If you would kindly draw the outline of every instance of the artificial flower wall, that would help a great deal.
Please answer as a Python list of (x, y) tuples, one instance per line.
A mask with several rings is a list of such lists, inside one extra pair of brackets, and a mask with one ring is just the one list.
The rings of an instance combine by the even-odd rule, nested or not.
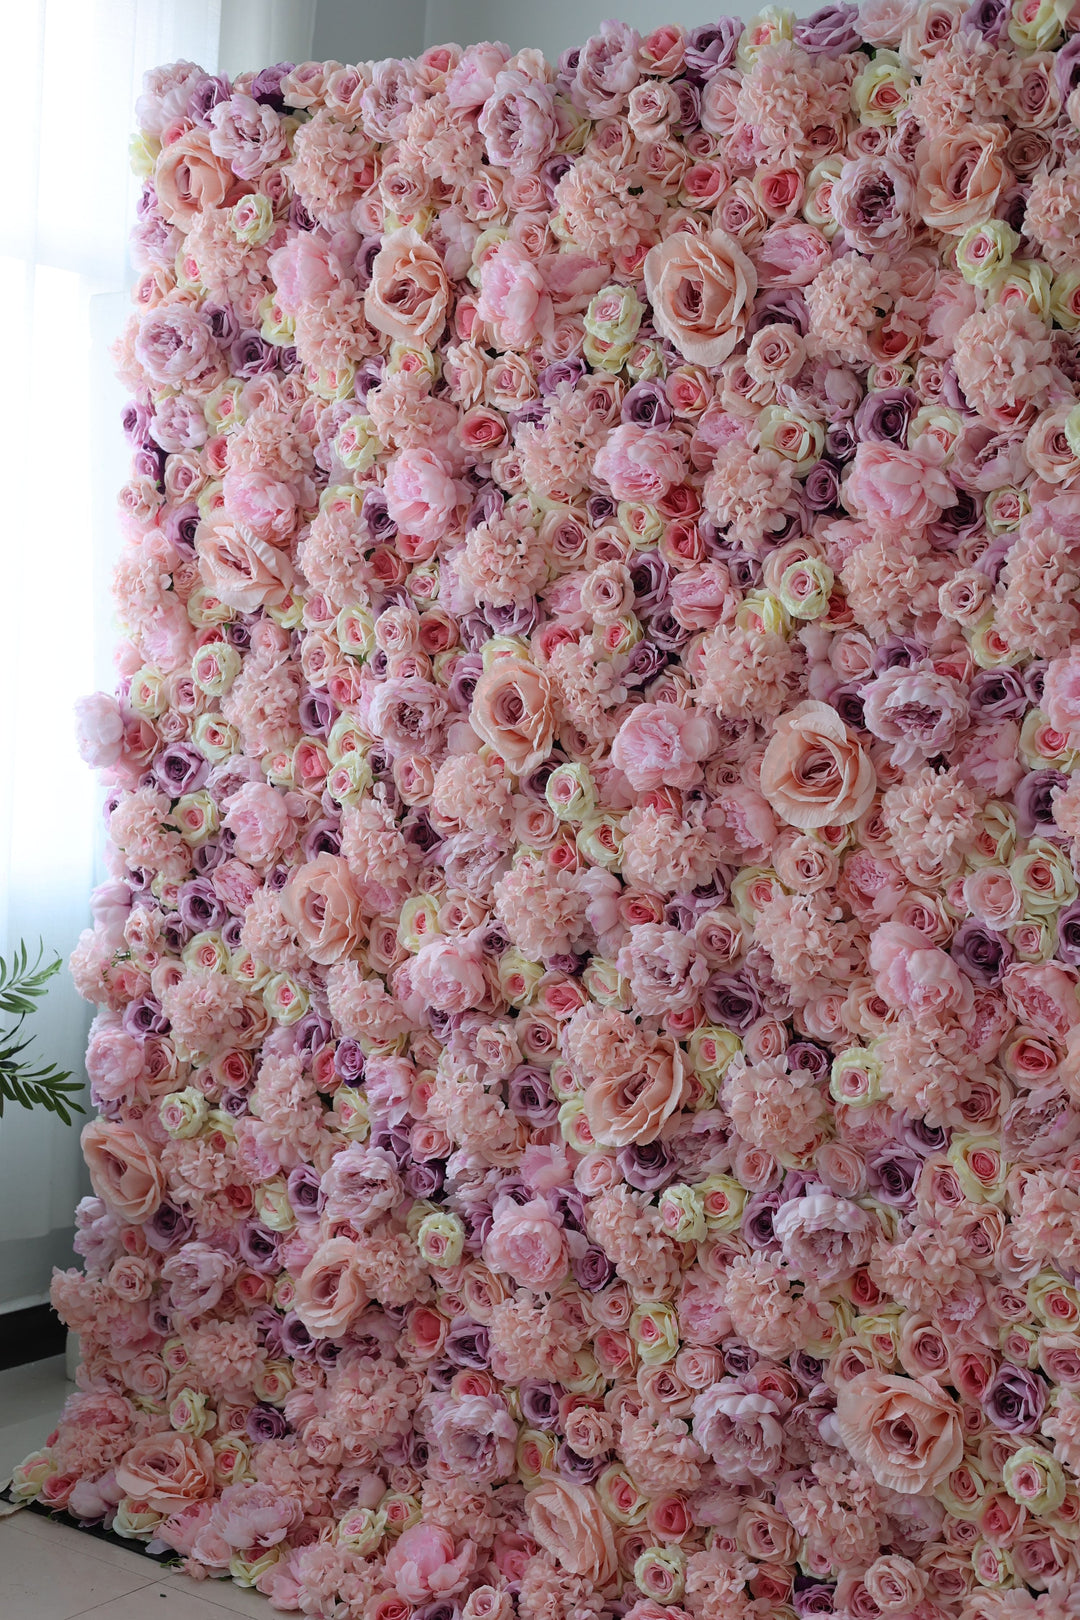
[(94, 1193), (77, 1214), (84, 1270), (56, 1276), (53, 1301), (83, 1345), (79, 1386), (49, 1442), (16, 1472), (15, 1492), (180, 1556), (192, 1574), (253, 1584), (279, 1608), (337, 1620), (1074, 1620), (1080, 1610), (1080, 773), (1080, 16), (1063, 0), (875, 1), (642, 36), (614, 21), (556, 65), (498, 44), (439, 48), (407, 62), (285, 64), (229, 82), (184, 62), (151, 73), (138, 109), (135, 309), (118, 349), (134, 471), (121, 496), (119, 691), (82, 705), (84, 753), (104, 774), (111, 870), (72, 970), (98, 1011), (86, 1060), (99, 1115), (83, 1134)]

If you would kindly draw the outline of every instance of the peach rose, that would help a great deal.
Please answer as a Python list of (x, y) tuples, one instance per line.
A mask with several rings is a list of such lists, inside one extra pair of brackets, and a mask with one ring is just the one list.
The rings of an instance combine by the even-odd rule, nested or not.
[(116, 1467), (116, 1481), (129, 1497), (165, 1515), (181, 1511), (192, 1503), (212, 1497), (214, 1486), (214, 1455), (208, 1442), (176, 1432), (147, 1434), (130, 1448)]
[(1004, 125), (965, 125), (959, 131), (920, 142), (916, 150), (917, 204), (925, 223), (932, 228), (950, 234), (960, 234), (970, 226), (992, 217), (999, 197), (1009, 182), (1010, 173), (1000, 156), (1009, 133)]
[(843, 720), (828, 703), (807, 699), (778, 720), (763, 758), (760, 775), (761, 791), (774, 811), (789, 824), (805, 829), (844, 824), (857, 820), (869, 807), (876, 789), (876, 774), (871, 760), (849, 735)]
[(433, 346), (442, 333), (450, 300), (450, 283), (440, 256), (412, 227), (404, 227), (385, 236), (372, 264), (372, 279), (364, 295), (364, 312), (370, 325), (394, 339), (413, 345)]
[(701, 238), (681, 231), (649, 250), (644, 265), (646, 286), (657, 330), (678, 348), (687, 361), (708, 366), (718, 365), (728, 358), (743, 335), (757, 287), (757, 274), (751, 262), (728, 233), (716, 228)]
[(151, 1145), (132, 1128), (98, 1119), (87, 1125), (81, 1135), (82, 1150), (95, 1192), (112, 1211), (131, 1224), (139, 1224), (148, 1220), (161, 1204), (165, 1189), (164, 1175)]
[(870, 1369), (840, 1387), (834, 1419), (844, 1444), (855, 1460), (868, 1469), (879, 1483), (902, 1494), (919, 1494), (934, 1488), (958, 1466), (964, 1453), (963, 1433), (957, 1405), (933, 1382), (893, 1376)]
[(180, 139), (166, 146), (158, 157), (154, 174), (154, 185), (160, 212), (166, 220), (186, 230), (200, 212), (221, 206), (235, 180), (229, 165), (211, 150), (209, 131), (195, 128)]
[(201, 527), (196, 536), (200, 575), (207, 589), (227, 606), (244, 613), (252, 613), (266, 606), (282, 606), (296, 583), (296, 575), (287, 550), (276, 548), (249, 531), (226, 520), (211, 526)]
[(554, 717), (551, 685), (547, 676), (530, 663), (516, 658), (502, 657), (495, 660), (479, 679), (475, 689), (469, 718), (473, 729), (505, 762), (507, 770), (519, 777), (534, 769), (550, 752), (554, 730)]
[(532, 1536), (558, 1565), (570, 1573), (591, 1581), (598, 1587), (606, 1587), (614, 1578), (618, 1567), (612, 1528), (592, 1489), (576, 1486), (555, 1478), (546, 1480), (525, 1498)]
[(366, 1308), (369, 1300), (360, 1276), (355, 1244), (348, 1238), (340, 1237), (326, 1241), (320, 1245), (297, 1281), (293, 1308), (313, 1336), (335, 1338), (342, 1337), (354, 1317)]
[(322, 966), (332, 964), (355, 949), (363, 936), (363, 919), (360, 899), (355, 889), (347, 863), (342, 856), (324, 854), (296, 869), (282, 896), (282, 909), (306, 954)]
[(680, 1107), (687, 1090), (686, 1070), (681, 1050), (658, 1040), (643, 1056), (635, 1061), (633, 1071), (597, 1076), (587, 1086), (584, 1097), (584, 1110), (594, 1140), (602, 1146), (622, 1147), (653, 1142), (660, 1136), (664, 1124)]

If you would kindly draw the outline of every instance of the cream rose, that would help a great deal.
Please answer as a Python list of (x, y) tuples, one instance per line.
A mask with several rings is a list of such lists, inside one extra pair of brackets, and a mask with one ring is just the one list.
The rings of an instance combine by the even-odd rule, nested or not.
[(650, 250), (645, 260), (645, 281), (656, 327), (690, 362), (710, 366), (722, 364), (742, 338), (758, 285), (754, 266), (728, 233), (716, 228), (700, 238), (681, 231)]
[(963, 1456), (963, 1432), (957, 1404), (933, 1382), (886, 1375), (875, 1369), (862, 1373), (841, 1387), (834, 1418), (842, 1440), (855, 1461), (868, 1468), (877, 1482), (902, 1494), (919, 1494), (934, 1488), (958, 1466)]
[(762, 761), (760, 776), (761, 792), (775, 812), (789, 824), (805, 829), (845, 824), (857, 819), (868, 809), (876, 789), (876, 774), (871, 760), (851, 737), (838, 713), (824, 701), (806, 700), (778, 720)]

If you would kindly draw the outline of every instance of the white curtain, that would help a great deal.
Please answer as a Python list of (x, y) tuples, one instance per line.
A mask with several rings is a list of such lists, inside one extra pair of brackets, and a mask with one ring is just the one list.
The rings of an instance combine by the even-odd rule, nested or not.
[[(116, 550), (115, 495), (128, 473), (128, 455), (118, 424), (123, 395), (112, 377), (108, 348), (125, 318), (128, 280), (126, 241), (138, 189), (126, 158), (135, 102), (147, 67), (184, 58), (224, 73), (309, 57), (316, 0), (19, 0), (7, 11), (1, 36), (9, 64), (0, 218), (0, 306), (5, 310), (4, 384), (0, 391), (0, 440), (4, 485), (0, 538), (3, 625), (0, 637), (0, 954), (22, 937), (66, 958), (89, 917), (89, 893), (101, 874), (101, 796), (74, 747), (72, 706), (77, 696), (112, 685), (109, 585)], [(84, 1187), (77, 1133), (47, 1116), (10, 1108), (0, 1124), (0, 1311), (44, 1298), (52, 1264), (69, 1264), (72, 1210)], [(79, 1074), (89, 1017), (65, 975), (54, 982), (34, 1025), (41, 1057)]]

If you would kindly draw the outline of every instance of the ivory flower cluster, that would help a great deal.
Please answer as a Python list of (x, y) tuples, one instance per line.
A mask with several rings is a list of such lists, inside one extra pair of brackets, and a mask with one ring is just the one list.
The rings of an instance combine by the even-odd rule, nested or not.
[(121, 498), (118, 689), (81, 705), (83, 753), (105, 778), (111, 873), (72, 961), (78, 988), (99, 1006), (86, 1059), (98, 1113), (82, 1139), (95, 1193), (77, 1212), (83, 1271), (56, 1275), (53, 1301), (83, 1345), (80, 1385), (48, 1443), (16, 1471), (15, 1492), (178, 1555), (193, 1574), (255, 1585), (281, 1610), (348, 1620), (1078, 1620), (1080, 1564), (1080, 12), (1066, 0), (873, 0), (642, 35), (615, 21), (556, 64), (493, 42), (370, 64), (284, 64), (228, 82), (184, 61), (152, 72), (138, 106), (135, 310), (118, 348), (134, 467)]

